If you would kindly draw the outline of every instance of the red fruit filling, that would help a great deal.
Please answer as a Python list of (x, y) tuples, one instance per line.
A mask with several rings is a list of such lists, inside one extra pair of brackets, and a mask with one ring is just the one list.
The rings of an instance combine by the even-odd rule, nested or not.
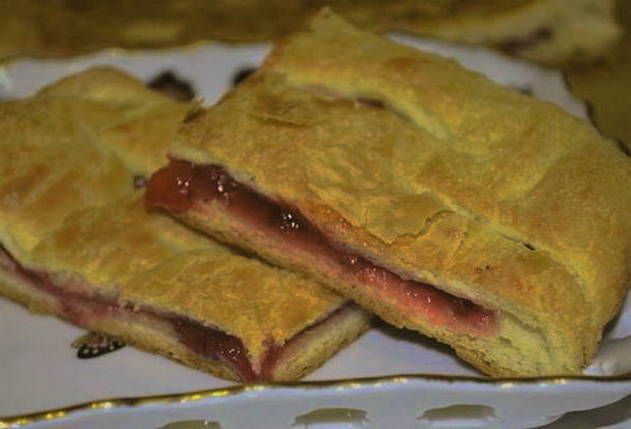
[(219, 165), (197, 165), (183, 160), (171, 160), (170, 164), (155, 173), (150, 179), (146, 194), (147, 205), (159, 207), (177, 213), (194, 210), (204, 214), (204, 207), (213, 202), (219, 202), (224, 210), (251, 229), (265, 233), (266, 239), (274, 243), (276, 248), (286, 246), (298, 252), (307, 253), (328, 271), (343, 277), (345, 281), (369, 288), (374, 299), (396, 301), (400, 309), (415, 318), (420, 317), (436, 325), (446, 325), (453, 329), (479, 335), (490, 334), (496, 325), (496, 313), (472, 302), (449, 294), (431, 285), (403, 278), (399, 275), (377, 265), (358, 253), (330, 239), (296, 209), (286, 204), (277, 202), (236, 181)]
[(174, 314), (146, 308), (135, 308), (133, 304), (120, 305), (114, 299), (94, 294), (83, 293), (63, 288), (56, 284), (49, 273), (29, 269), (23, 266), (0, 244), (0, 270), (16, 275), (24, 282), (55, 299), (61, 315), (78, 326), (89, 329), (94, 322), (107, 317), (120, 317), (152, 319), (168, 323), (178, 336), (178, 340), (192, 352), (200, 356), (211, 360), (220, 361), (231, 366), (245, 382), (273, 380), (273, 372), (282, 358), (284, 348), (298, 340), (305, 334), (346, 312), (350, 312), (353, 306), (349, 304), (342, 305), (319, 322), (308, 327), (293, 337), (283, 345), (270, 344), (260, 368), (255, 371), (248, 357), (246, 349), (239, 338), (191, 319)]

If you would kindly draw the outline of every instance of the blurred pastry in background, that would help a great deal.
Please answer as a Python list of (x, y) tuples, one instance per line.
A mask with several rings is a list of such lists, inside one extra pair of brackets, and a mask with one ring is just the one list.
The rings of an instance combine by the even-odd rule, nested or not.
[(614, 49), (613, 55), (605, 60), (572, 68), (567, 71), (567, 79), (573, 92), (588, 102), (592, 119), (600, 131), (606, 136), (616, 140), (627, 154), (631, 154), (631, 127), (630, 123), (631, 97), (631, 1), (621, 1), (619, 15), (624, 31), (624, 35)]
[(26, 0), (18, 2), (4, 2), (0, 7), (0, 60), (18, 56), (64, 56), (82, 54), (110, 47), (133, 48), (156, 48), (185, 45), (202, 40), (218, 40), (228, 42), (247, 42), (273, 39), (301, 27), (306, 19), (325, 6), (329, 6), (359, 27), (374, 31), (401, 31), (463, 43), (488, 46), (513, 56), (555, 66), (564, 66), (572, 63), (590, 61), (605, 54), (621, 33), (614, 16), (615, 0), (433, 0), (418, 1), (408, 0), (313, 0), (300, 2), (285, 0), (168, 0), (156, 6), (155, 2), (144, 0), (129, 2), (114, 0), (106, 2), (91, 0)]

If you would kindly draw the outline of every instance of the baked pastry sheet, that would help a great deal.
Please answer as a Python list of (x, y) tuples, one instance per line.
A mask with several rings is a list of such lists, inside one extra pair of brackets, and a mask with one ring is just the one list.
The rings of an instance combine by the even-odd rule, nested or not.
[[(367, 328), (368, 316), (341, 298), (315, 282), (239, 254), (165, 216), (148, 211), (143, 204), (143, 178), (158, 164), (171, 137), (191, 106), (186, 103), (178, 103), (148, 88), (141, 82), (113, 68), (102, 67), (68, 77), (27, 98), (0, 103), (1, 157), (0, 214), (0, 291), (5, 296), (27, 306), (31, 311), (56, 314), (84, 328), (104, 333), (228, 379), (297, 379)], [(293, 369), (269, 372), (283, 357), (283, 346), (289, 344)], [(328, 315), (341, 317), (335, 328), (325, 331)], [(320, 340), (308, 341), (320, 329)]]
[[(0, 389), (0, 417), (65, 406), (90, 400), (144, 396), (225, 387), (227, 382), (217, 379), (200, 380), (198, 372), (162, 359), (147, 356), (130, 348), (90, 362), (77, 361), (69, 345), (83, 331), (46, 317), (35, 317), (18, 306), (2, 301), (0, 305), (0, 346), (2, 350), (17, 350), (17, 355), (0, 354), (6, 389)], [(24, 97), (67, 74), (69, 70), (78, 70), (100, 64), (114, 64), (146, 80), (153, 77), (169, 67), (191, 81), (209, 103), (227, 89), (234, 73), (246, 66), (256, 66), (267, 50), (266, 45), (251, 45), (238, 49), (218, 45), (194, 48), (184, 51), (146, 52), (130, 55), (115, 50), (67, 61), (23, 60), (4, 67), (0, 93), (6, 97)], [(451, 352), (435, 343), (379, 327), (335, 358), (301, 385), (291, 388), (294, 396), (302, 388), (311, 389), (310, 380), (347, 380), (347, 386), (363, 386), (380, 396), (383, 388), (404, 389), (383, 381), (362, 382), (361, 377), (400, 374), (445, 374), (450, 382), (444, 386), (428, 386), (427, 394), (434, 397), (448, 387), (450, 398), (464, 398), (458, 394), (467, 391), (468, 382), (459, 376), (480, 376), (476, 372), (453, 357)], [(435, 43), (420, 42), (401, 36), (400, 41), (451, 56), (504, 84), (529, 91), (536, 97), (547, 99), (580, 116), (585, 114), (585, 107), (570, 95), (559, 73), (507, 60), (482, 50), (473, 50)], [(614, 392), (613, 382), (605, 381), (588, 386), (572, 380), (565, 380), (560, 384), (537, 381), (521, 383), (500, 382), (490, 385), (484, 396), (506, 404), (507, 392), (512, 392), (508, 402), (516, 404), (513, 410), (506, 409), (506, 418), (516, 418), (518, 411), (540, 418), (541, 408), (531, 409), (524, 400), (537, 390), (539, 396), (553, 390), (558, 395), (555, 403), (562, 404), (555, 412), (571, 411), (577, 407), (573, 399), (563, 403), (558, 398), (571, 398), (575, 389), (591, 389), (583, 408), (602, 405), (611, 399), (607, 392)], [(600, 355), (586, 373), (594, 375), (611, 374), (616, 367), (619, 374), (629, 370), (628, 355), (616, 340), (631, 335), (631, 309), (627, 303), (620, 318), (605, 333), (605, 346), (613, 352)], [(171, 405), (164, 404), (159, 415), (171, 415)], [(261, 388), (257, 394), (272, 397), (271, 389)], [(330, 387), (350, 398), (353, 391)], [(205, 417), (213, 408), (214, 400), (204, 406)], [(96, 368), (108, 376), (101, 377), (85, 368)], [(111, 402), (115, 408), (131, 402)], [(313, 397), (330, 397), (326, 390)], [(73, 389), (68, 388), (68, 379), (76, 381)], [(27, 384), (21, 382), (26, 376), (32, 381)], [(560, 391), (549, 386), (564, 386)], [(311, 405), (323, 403), (312, 399)], [(359, 401), (368, 408), (369, 402)], [(56, 371), (48, 370), (54, 364)]]
[[(460, 357), (494, 376), (574, 374), (586, 366), (594, 354), (603, 329), (621, 307), (631, 276), (631, 194), (631, 166), (626, 155), (589, 125), (551, 105), (499, 85), (444, 58), (423, 53), (358, 29), (327, 9), (316, 16), (307, 29), (277, 42), (260, 70), (212, 106), (186, 119), (169, 150), (171, 157), (200, 166), (191, 174), (174, 162), (151, 176), (146, 199), (198, 228), (258, 254), (272, 262), (310, 275), (397, 326), (417, 330), (452, 345)], [(417, 293), (404, 290), (411, 281), (427, 284), (495, 312), (486, 334), (456, 329), (460, 314), (473, 314), (474, 307), (444, 311), (452, 325), (437, 319), (435, 310), (424, 310), (420, 302), (431, 301), (430, 307), (440, 306), (438, 297), (409, 299)], [(239, 185), (263, 195), (279, 214), (277, 226), (267, 208), (262, 221), (242, 213), (250, 205)], [(204, 167), (219, 166), (240, 185), (232, 184), (215, 188), (212, 180), (199, 181)], [(189, 206), (160, 198), (159, 193), (170, 189), (173, 196), (185, 194), (176, 181), (191, 181)], [(295, 232), (284, 233), (280, 212), (296, 220)], [(318, 234), (333, 245), (312, 244)]]

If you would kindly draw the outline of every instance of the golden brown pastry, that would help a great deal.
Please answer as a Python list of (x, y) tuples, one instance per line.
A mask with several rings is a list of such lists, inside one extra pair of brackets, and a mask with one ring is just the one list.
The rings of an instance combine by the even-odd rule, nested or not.
[(141, 190), (136, 189), (134, 176), (146, 173), (156, 160), (155, 151), (162, 151), (188, 107), (144, 88), (142, 83), (113, 69), (99, 68), (65, 79), (29, 99), (0, 103), (0, 282), (0, 293), (35, 310), (55, 314), (81, 327), (110, 335), (224, 378), (246, 381), (265, 380), (291, 380), (304, 376), (367, 328), (369, 315), (337, 295), (300, 276), (237, 254), (167, 217), (145, 211)]
[(172, 0), (162, 1), (159, 6), (148, 0), (125, 1), (113, 0), (106, 2), (95, 0), (70, 1), (66, 0), (23, 0), (4, 4), (0, 18), (0, 59), (26, 55), (75, 55), (109, 47), (148, 48), (182, 45), (205, 39), (214, 39), (236, 42), (272, 39), (300, 28), (305, 20), (324, 6), (329, 6), (361, 28), (377, 31), (401, 30), (452, 41), (489, 46), (515, 56), (547, 64), (564, 65), (571, 62), (588, 61), (604, 55), (620, 33), (614, 17), (614, 0), (390, 0), (386, 2), (381, 0)]
[(417, 330), (452, 345), (461, 357), (491, 375), (578, 374), (594, 354), (604, 326), (618, 311), (631, 277), (631, 162), (588, 124), (549, 104), (502, 87), (446, 58), (426, 54), (354, 28), (327, 10), (314, 19), (309, 30), (276, 44), (261, 70), (239, 85), (211, 108), (190, 113), (170, 150), (171, 163), (152, 176), (147, 191), (147, 201), (224, 240), (256, 252), (275, 263), (310, 275), (397, 326)]

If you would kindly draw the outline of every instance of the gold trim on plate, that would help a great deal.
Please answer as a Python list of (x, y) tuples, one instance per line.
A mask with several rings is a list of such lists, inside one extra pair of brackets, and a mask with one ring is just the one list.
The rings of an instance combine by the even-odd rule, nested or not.
[(631, 373), (614, 376), (591, 376), (587, 375), (519, 378), (491, 378), (479, 376), (457, 376), (441, 374), (418, 374), (323, 381), (295, 382), (272, 384), (239, 385), (231, 387), (183, 393), (139, 397), (106, 399), (93, 401), (61, 408), (14, 416), (0, 417), (0, 429), (11, 428), (47, 421), (57, 420), (82, 411), (91, 411), (121, 407), (136, 407), (149, 405), (193, 402), (213, 397), (235, 396), (254, 391), (258, 392), (283, 388), (298, 388), (306, 390), (316, 390), (324, 388), (339, 388), (379, 387), (385, 383), (392, 384), (405, 384), (412, 380), (476, 383), (486, 385), (494, 385), (501, 389), (513, 388), (517, 386), (549, 384), (569, 384), (573, 381), (587, 381), (600, 383), (613, 382), (631, 382)]

